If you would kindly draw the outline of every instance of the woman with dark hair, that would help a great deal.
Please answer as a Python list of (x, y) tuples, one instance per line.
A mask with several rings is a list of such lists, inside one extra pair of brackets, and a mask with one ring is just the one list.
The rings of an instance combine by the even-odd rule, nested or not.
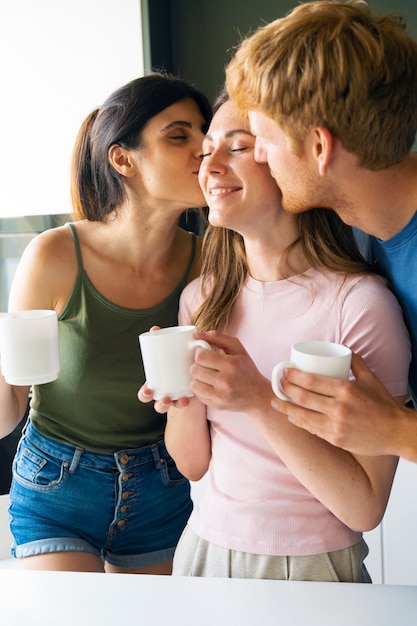
[[(155, 324), (165, 326), (177, 323), (179, 296), (184, 286), (200, 272), (200, 247), (196, 237), (178, 226), (180, 215), (187, 209), (205, 205), (198, 181), (202, 140), (211, 118), (211, 107), (205, 96), (181, 79), (157, 73), (136, 79), (114, 92), (102, 106), (87, 117), (80, 130), (73, 154), (71, 186), (75, 221), (42, 233), (28, 246), (19, 265), (10, 294), (9, 310), (53, 309), (58, 313), (61, 368), (57, 381), (34, 387), (28, 420), (14, 461), (10, 511), (14, 555), (22, 560), (24, 568), (170, 574), (174, 548), (192, 508), (188, 481), (179, 473), (163, 443), (165, 419), (150, 406), (137, 403), (137, 385), (144, 381), (137, 335)], [(20, 420), (26, 407), (29, 388), (9, 386), (0, 376), (1, 436), (5, 436)]]

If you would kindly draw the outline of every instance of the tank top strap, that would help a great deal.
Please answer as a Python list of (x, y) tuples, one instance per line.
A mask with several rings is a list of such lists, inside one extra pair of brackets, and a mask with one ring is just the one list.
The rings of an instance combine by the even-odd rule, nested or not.
[(197, 241), (195, 233), (191, 232), (190, 232), (192, 239), (192, 248), (189, 260), (184, 274), (182, 280), (181, 285), (182, 289), (187, 283), (187, 277), (190, 271), (195, 257), (196, 247), (196, 241)]
[(74, 243), (79, 271), (83, 271), (83, 267), (81, 249), (78, 237), (75, 226), (73, 223), (67, 223), (68, 228), (69, 227)]
[[(76, 254), (79, 271), (83, 271), (83, 265), (82, 258), (81, 249), (78, 237), (74, 223), (67, 223), (68, 228), (69, 227), (74, 243)], [(190, 257), (185, 271), (181, 283), (182, 289), (187, 283), (187, 277), (190, 271), (195, 257), (196, 249), (196, 243), (197, 239), (195, 234), (191, 232), (192, 242), (192, 247)]]

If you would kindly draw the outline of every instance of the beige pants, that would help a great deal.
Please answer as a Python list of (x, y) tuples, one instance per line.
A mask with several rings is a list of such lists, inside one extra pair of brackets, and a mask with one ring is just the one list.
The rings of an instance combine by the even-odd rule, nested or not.
[(252, 554), (230, 550), (208, 542), (200, 538), (187, 526), (182, 535), (175, 551), (174, 559), (173, 576), (180, 576), (267, 579), (309, 581), (340, 582), (372, 582), (363, 562), (368, 553), (368, 547), (363, 539), (353, 546), (336, 551), (308, 556), (273, 556)]

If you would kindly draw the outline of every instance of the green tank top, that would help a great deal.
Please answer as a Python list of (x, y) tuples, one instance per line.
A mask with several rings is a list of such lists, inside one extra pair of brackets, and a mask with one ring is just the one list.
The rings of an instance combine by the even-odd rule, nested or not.
[(73, 237), (78, 261), (78, 273), (74, 289), (59, 319), (59, 338), (61, 369), (58, 380), (34, 387), (30, 411), (30, 418), (38, 430), (43, 434), (61, 442), (70, 443), (92, 451), (107, 453), (141, 447), (159, 440), (163, 437), (166, 417), (154, 411), (153, 402), (144, 404), (137, 399), (137, 392), (145, 379), (137, 335), (155, 325), (163, 327), (177, 325), (179, 300), (195, 255), (196, 239), (192, 233), (192, 251), (186, 271), (181, 282), (165, 300), (156, 306), (145, 310), (135, 310), (118, 306), (107, 300), (96, 290), (83, 269), (81, 251), (74, 224), (69, 225)]

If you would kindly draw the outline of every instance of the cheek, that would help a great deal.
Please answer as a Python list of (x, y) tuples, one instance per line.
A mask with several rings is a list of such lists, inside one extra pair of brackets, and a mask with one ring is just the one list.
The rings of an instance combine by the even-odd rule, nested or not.
[(295, 159), (292, 153), (286, 151), (280, 150), (275, 147), (271, 147), (271, 148), (268, 152), (268, 164), (272, 172), (278, 176), (282, 178), (286, 179), (291, 177), (295, 167), (299, 166), (298, 165), (298, 159)]
[(206, 179), (205, 169), (201, 163), (198, 176), (198, 181), (202, 189), (204, 189), (205, 185)]
[(283, 164), (282, 160), (277, 153), (270, 149), (267, 153), (267, 162), (270, 170), (273, 176), (279, 175), (281, 172)]
[[(265, 168), (258, 172), (256, 178), (256, 191), (257, 195), (261, 195), (268, 198), (273, 202), (279, 202), (281, 198), (281, 193), (278, 186), (270, 166), (265, 166)], [(254, 179), (253, 175), (251, 179)]]

